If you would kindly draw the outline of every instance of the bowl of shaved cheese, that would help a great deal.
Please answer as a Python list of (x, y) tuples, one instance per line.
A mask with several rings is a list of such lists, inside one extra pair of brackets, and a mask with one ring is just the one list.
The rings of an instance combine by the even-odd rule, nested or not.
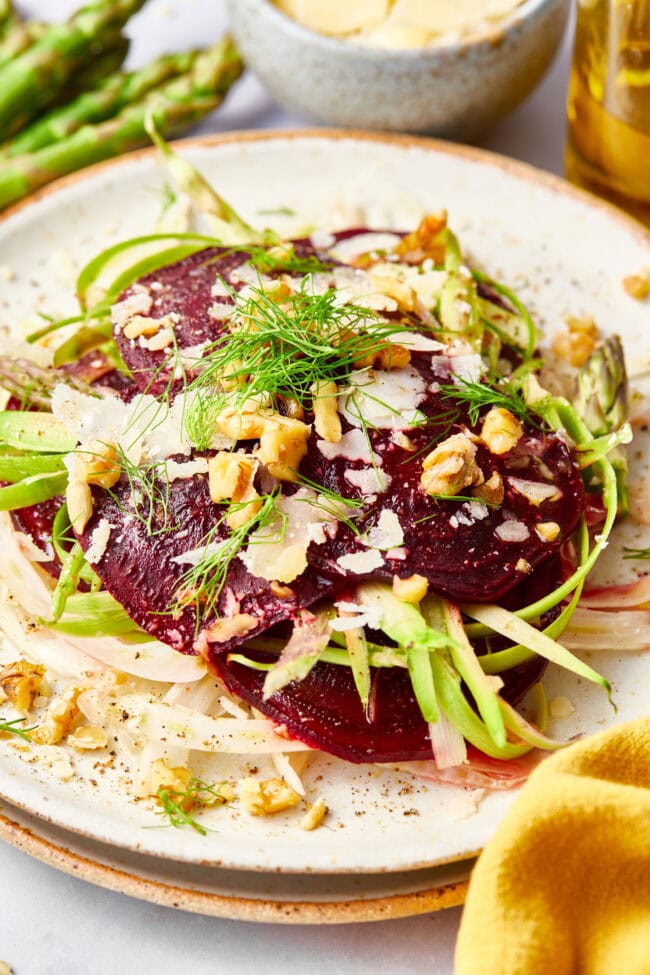
[(560, 44), (571, 0), (356, 0), (228, 0), (232, 30), (247, 62), (278, 102), (307, 115), (339, 126), (427, 133), (467, 141), (476, 139), (523, 100), (541, 80)]

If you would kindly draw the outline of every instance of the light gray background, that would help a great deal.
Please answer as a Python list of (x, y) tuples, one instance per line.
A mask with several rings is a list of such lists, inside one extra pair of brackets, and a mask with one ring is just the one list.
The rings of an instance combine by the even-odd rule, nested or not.
[[(215, 920), (153, 906), (90, 885), (48, 868), (5, 844), (0, 844), (0, 958), (10, 963), (16, 975), (147, 975), (151, 972), (248, 975), (361, 975), (452, 975), (454, 944), (460, 918), (460, 910), (398, 921), (334, 927), (282, 927)], [(485, 147), (561, 173), (564, 141), (564, 102), (570, 52), (568, 35), (554, 66), (536, 92), (483, 142)], [(207, 44), (227, 26), (221, 0), (149, 0), (144, 10), (133, 19), (130, 31), (134, 37), (128, 64), (139, 65), (163, 51)], [(251, 75), (238, 84), (224, 107), (204, 122), (199, 132), (216, 132), (246, 128), (301, 127), (306, 121), (283, 110), (270, 99)], [(42, 19), (61, 19), (79, 4), (73, 0), (16, 0), (24, 14)]]

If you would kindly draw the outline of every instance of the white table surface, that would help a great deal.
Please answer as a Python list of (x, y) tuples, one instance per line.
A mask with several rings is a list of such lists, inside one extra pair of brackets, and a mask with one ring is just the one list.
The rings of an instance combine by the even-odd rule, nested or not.
[[(88, 884), (46, 866), (0, 842), (0, 959), (7, 960), (16, 975), (145, 975), (151, 972), (250, 975), (284, 975), (288, 973), (342, 975), (452, 975), (453, 950), (460, 917), (459, 909), (416, 918), (365, 925), (291, 927), (223, 921), (150, 905)], [(570, 48), (568, 36), (556, 61), (537, 91), (483, 142), (483, 146), (558, 173), (562, 171), (564, 135), (564, 103)], [(129, 64), (137, 65), (166, 50), (206, 44), (226, 26), (222, 0), (151, 0), (131, 24), (133, 39)], [(273, 102), (251, 75), (238, 84), (224, 107), (201, 125), (200, 133), (249, 128), (303, 127), (306, 121), (287, 112)], [(61, 19), (78, 5), (74, 0), (16, 0), (24, 14), (44, 19)]]

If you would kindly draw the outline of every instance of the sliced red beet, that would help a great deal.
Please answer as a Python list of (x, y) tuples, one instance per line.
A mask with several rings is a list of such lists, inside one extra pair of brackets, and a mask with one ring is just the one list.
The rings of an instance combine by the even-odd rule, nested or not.
[[(193, 652), (198, 630), (215, 621), (215, 613), (201, 619), (197, 627), (195, 607), (191, 605), (180, 612), (172, 614), (169, 608), (175, 604), (180, 581), (190, 566), (171, 561), (176, 557), (201, 546), (208, 534), (223, 517), (225, 508), (211, 502), (206, 475), (199, 475), (189, 480), (176, 480), (170, 484), (167, 506), (167, 524), (177, 526), (173, 531), (155, 531), (162, 526), (154, 522), (154, 534), (149, 534), (147, 526), (132, 513), (130, 486), (124, 483), (117, 484), (111, 493), (96, 491), (93, 516), (79, 540), (84, 550), (88, 547), (94, 529), (104, 517), (113, 527), (106, 552), (94, 568), (107, 589), (143, 629), (182, 652)], [(229, 649), (283, 620), (291, 620), (298, 611), (329, 595), (338, 587), (309, 567), (292, 585), (294, 598), (280, 598), (272, 593), (269, 582), (250, 575), (239, 558), (233, 558), (218, 603), (218, 617), (230, 616), (237, 613), (249, 614), (257, 619), (257, 625), (244, 635), (219, 644), (220, 649)], [(230, 533), (224, 523), (213, 537), (215, 542), (225, 539)]]
[(39, 562), (39, 566), (51, 575), (58, 577), (60, 570), (60, 563), (54, 552), (52, 544), (52, 530), (54, 519), (64, 500), (62, 497), (56, 497), (32, 506), (14, 510), (10, 514), (13, 524), (17, 531), (23, 532), (30, 536), (35, 545), (48, 555), (52, 557), (49, 562)]
[[(213, 646), (209, 665), (232, 693), (247, 701), (276, 723), (286, 726), (289, 735), (311, 746), (356, 763), (406, 761), (431, 758), (431, 745), (426, 724), (421, 715), (407, 671), (397, 668), (381, 668), (373, 671), (371, 698), (372, 704), (368, 714), (364, 711), (349, 667), (319, 662), (304, 681), (294, 681), (268, 699), (263, 698), (264, 673), (228, 659), (228, 654), (217, 652)], [(510, 609), (516, 609), (535, 601), (559, 584), (561, 577), (560, 559), (557, 555), (511, 591), (506, 601)], [(547, 665), (545, 659), (536, 658), (501, 673), (505, 685), (500, 694), (513, 705), (518, 704), (533, 684), (541, 678)], [(271, 662), (278, 658), (270, 654), (246, 652), (246, 656), (258, 661)], [(559, 607), (542, 616), (541, 625), (546, 626), (558, 615)], [(500, 649), (503, 644), (492, 640), (491, 651)]]
[[(237, 271), (250, 259), (250, 251), (214, 247), (204, 250), (143, 277), (123, 292), (119, 300), (129, 299), (137, 290), (147, 289), (153, 303), (146, 316), (156, 319), (171, 315), (174, 322), (175, 345), (182, 350), (214, 342), (227, 330), (227, 322), (211, 315), (209, 310), (216, 304), (235, 305), (228, 294), (212, 294), (212, 288), (221, 277), (232, 291), (240, 291), (247, 282), (237, 277)], [(123, 358), (133, 375), (134, 381), (139, 389), (155, 394), (161, 392), (170, 381), (170, 370), (165, 368), (168, 352), (147, 350), (141, 341), (126, 338), (121, 329), (114, 328), (114, 337)], [(316, 250), (309, 240), (300, 239), (293, 242), (296, 256), (300, 258), (315, 256), (331, 265), (336, 262)]]
[[(373, 671), (371, 696), (372, 702), (372, 720), (364, 711), (349, 668), (332, 664), (317, 664), (305, 679), (291, 684), (264, 702), (262, 694), (265, 674), (235, 662), (228, 662), (226, 653), (212, 657), (211, 665), (232, 693), (253, 705), (277, 724), (285, 725), (289, 736), (354, 763), (407, 761), (431, 758), (431, 746), (427, 725), (421, 715), (407, 671), (397, 668), (384, 668)], [(503, 674), (506, 684), (501, 694), (513, 704), (521, 700), (527, 689), (540, 678), (545, 665), (543, 660), (537, 659)], [(262, 653), (247, 653), (250, 658), (260, 661), (271, 661), (278, 658)]]

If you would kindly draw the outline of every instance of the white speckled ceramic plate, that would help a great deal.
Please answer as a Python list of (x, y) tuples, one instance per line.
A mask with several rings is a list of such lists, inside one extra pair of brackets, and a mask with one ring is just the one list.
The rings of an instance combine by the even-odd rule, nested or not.
[[(478, 151), (434, 142), (317, 131), (293, 134), (259, 133), (185, 143), (183, 151), (251, 221), (270, 221), (287, 234), (305, 224), (411, 227), (423, 212), (445, 206), (472, 260), (517, 289), (543, 327), (551, 330), (569, 314), (592, 314), (603, 329), (622, 333), (635, 370), (649, 360), (649, 308), (625, 295), (622, 277), (650, 264), (650, 238), (644, 230), (610, 208), (531, 168)], [(154, 806), (128, 800), (119, 770), (95, 772), (92, 757), (74, 757), (77, 776), (65, 783), (4, 740), (0, 742), (0, 795), (42, 820), (105, 844), (176, 861), (250, 871), (357, 874), (417, 870), (469, 858), (488, 841), (512, 800), (512, 794), (494, 793), (475, 808), (471, 797), (457, 789), (406, 780), (391, 772), (318, 758), (304, 777), (310, 794), (323, 794), (332, 811), (325, 827), (306, 834), (297, 828), (298, 813), (257, 820), (226, 806), (207, 815), (208, 836), (158, 827)], [(1, 286), (0, 326), (8, 326), (40, 309), (59, 316), (72, 308), (70, 293), (75, 268), (108, 243), (149, 230), (157, 217), (162, 179), (152, 152), (143, 152), (67, 180), (15, 210), (0, 223), (0, 265), (11, 268), (16, 277)], [(550, 731), (567, 739), (646, 712), (650, 655), (611, 653), (599, 655), (596, 666), (611, 680), (619, 710), (616, 716), (602, 691), (554, 668), (545, 680), (550, 694), (569, 696), (576, 709), (570, 717), (555, 721)], [(632, 569), (620, 560), (620, 538), (611, 543), (603, 572), (613, 579)], [(298, 218), (259, 215), (283, 206), (296, 211)]]

